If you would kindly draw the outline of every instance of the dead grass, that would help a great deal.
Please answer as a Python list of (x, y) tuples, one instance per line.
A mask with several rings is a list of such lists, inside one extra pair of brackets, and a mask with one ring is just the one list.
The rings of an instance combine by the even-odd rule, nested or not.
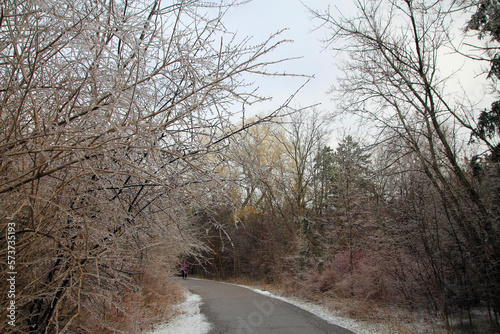
[(168, 277), (157, 276), (150, 273), (145, 273), (136, 279), (138, 288), (129, 291), (124, 294), (122, 298), (114, 303), (107, 303), (99, 307), (99, 313), (87, 311), (80, 317), (79, 327), (90, 333), (110, 334), (113, 333), (143, 333), (152, 328), (154, 324), (164, 322), (171, 318), (174, 314), (174, 306), (183, 300), (182, 288), (179, 284), (169, 281)]
[(380, 333), (397, 333), (402, 334), (425, 333), (443, 333), (445, 330), (439, 319), (425, 311), (412, 311), (408, 310), (403, 307), (388, 305), (370, 300), (366, 300), (354, 298), (330, 298), (325, 302), (330, 310), (335, 314), (350, 318), (366, 324), (369, 326), (375, 326)]

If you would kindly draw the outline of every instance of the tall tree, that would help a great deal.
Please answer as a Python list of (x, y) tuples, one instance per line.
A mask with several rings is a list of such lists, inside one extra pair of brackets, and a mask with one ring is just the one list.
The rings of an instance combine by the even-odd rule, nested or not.
[(335, 150), (325, 147), (320, 153), (315, 165), (317, 178), (321, 183), (321, 190), (322, 202), (325, 209), (322, 216), (327, 223), (324, 229), (332, 259), (337, 255), (347, 258), (347, 271), (353, 276), (355, 255), (363, 251), (366, 235), (366, 228), (372, 214), (370, 200), (372, 196), (371, 185), (370, 155), (367, 150), (351, 136), (347, 135), (340, 142)]
[(313, 178), (313, 164), (319, 149), (323, 146), (326, 138), (326, 130), (327, 120), (319, 111), (314, 109), (309, 112), (305, 110), (291, 115), (290, 120), (284, 128), (286, 133), (285, 138), (279, 138), (286, 156), (290, 162), (291, 166), (290, 170), (293, 183), (290, 193), (293, 197), (293, 204), (291, 207), (296, 217), (301, 217), (305, 215), (306, 203), (310, 198), (309, 193)]
[(357, 142), (352, 137), (348, 135), (341, 141), (333, 154), (333, 173), (331, 177), (332, 187), (333, 202), (338, 218), (340, 240), (342, 248), (349, 250), (351, 262), (354, 250), (353, 241), (362, 237), (355, 231), (360, 231), (366, 222), (370, 195), (370, 168), (369, 153)]

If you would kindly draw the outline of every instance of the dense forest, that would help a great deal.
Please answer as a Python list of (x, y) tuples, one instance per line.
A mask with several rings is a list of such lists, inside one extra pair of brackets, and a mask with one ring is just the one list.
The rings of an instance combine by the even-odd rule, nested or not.
[[(453, 322), (460, 318), (474, 329), (481, 314), (491, 332), (500, 332), (500, 106), (497, 82), (500, 77), (500, 2), (493, 0), (370, 0), (356, 1), (357, 14), (308, 9), (311, 20), (328, 34), (327, 49), (342, 56), (342, 75), (330, 92), (338, 110), (321, 110), (321, 106), (299, 107), (293, 93), (278, 109), (245, 117), (245, 106), (265, 100), (248, 79), (263, 76), (295, 76), (293, 68), (286, 74), (273, 72), (273, 65), (286, 63), (286, 59), (275, 59), (272, 52), (284, 43), (279, 31), (263, 41), (240, 40), (222, 24), (230, 6), (244, 6), (247, 1), (233, 2), (130, 0), (89, 1), (83, 0), (4, 0), (0, 6), (0, 228), (3, 236), (0, 242), (1, 331), (7, 333), (138, 333), (171, 315), (171, 306), (183, 298), (168, 279), (176, 274), (180, 259), (188, 259), (196, 274), (219, 279), (243, 278), (272, 284), (305, 296), (356, 299), (438, 314), (450, 334)], [(468, 92), (450, 83), (462, 70), (459, 66), (449, 75), (440, 69), (449, 53), (486, 65), (484, 82), (492, 108), (481, 108)], [(334, 145), (330, 127), (345, 116), (357, 121), (364, 134), (345, 132)]]

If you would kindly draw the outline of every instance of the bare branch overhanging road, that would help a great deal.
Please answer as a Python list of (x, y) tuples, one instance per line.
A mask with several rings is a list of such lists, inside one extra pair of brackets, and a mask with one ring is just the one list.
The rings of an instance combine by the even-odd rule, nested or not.
[(201, 311), (208, 319), (212, 326), (210, 334), (250, 334), (255, 333), (264, 334), (268, 333), (277, 334), (326, 334), (355, 334), (348, 330), (330, 323), (309, 312), (275, 298), (271, 298), (240, 286), (205, 280), (188, 279), (181, 281), (183, 285), (193, 293), (201, 296), (203, 301)]

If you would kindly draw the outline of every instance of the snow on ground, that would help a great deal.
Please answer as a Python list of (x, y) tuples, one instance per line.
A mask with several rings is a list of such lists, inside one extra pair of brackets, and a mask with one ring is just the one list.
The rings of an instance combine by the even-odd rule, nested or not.
[[(211, 325), (200, 311), (200, 307), (202, 303), (202, 299), (199, 295), (193, 294), (186, 290), (185, 294), (186, 300), (177, 306), (177, 311), (178, 315), (174, 317), (167, 323), (159, 325), (155, 330), (148, 332), (148, 334), (190, 334), (195, 333), (206, 334), (211, 330)], [(347, 329), (357, 334), (369, 334), (385, 332), (383, 325), (358, 321), (344, 317), (335, 315), (325, 307), (315, 304), (294, 298), (278, 296), (270, 292), (247, 286), (234, 284), (263, 295), (286, 302), (309, 312), (333, 324)], [(427, 332), (423, 327), (421, 333)], [(222, 283), (226, 285), (231, 283)]]
[(317, 316), (325, 320), (330, 323), (347, 329), (355, 333), (360, 334), (368, 334), (377, 333), (379, 329), (375, 325), (367, 327), (367, 325), (362, 325), (358, 322), (352, 319), (336, 316), (334, 315), (325, 308), (319, 305), (287, 297), (278, 296), (266, 291), (255, 288), (239, 285), (260, 294), (286, 302), (300, 308)]
[(339, 313), (335, 314), (335, 311), (330, 310), (325, 306), (301, 300), (299, 298), (278, 296), (270, 292), (247, 286), (239, 285), (239, 286), (247, 288), (253, 291), (288, 303), (311, 313), (327, 321), (332, 324), (345, 328), (357, 334), (391, 333), (399, 333), (401, 329), (405, 333), (409, 332), (426, 333), (436, 333), (436, 329), (433, 325), (429, 325), (424, 316), (420, 319), (414, 319), (412, 323), (407, 326), (395, 323), (383, 323), (368, 321), (360, 321), (343, 316)]
[(172, 318), (168, 323), (160, 324), (155, 330), (147, 332), (150, 334), (194, 334), (192, 333), (206, 334), (210, 331), (211, 325), (207, 320), (204, 314), (200, 313), (200, 307), (202, 303), (202, 299), (199, 295), (193, 294), (186, 290), (184, 294), (185, 296), (185, 301), (176, 306), (176, 311), (177, 315)]
[[(206, 334), (211, 330), (211, 325), (200, 311), (200, 307), (202, 303), (202, 299), (199, 295), (193, 294), (186, 290), (185, 294), (186, 300), (177, 306), (177, 311), (178, 315), (173, 317), (169, 322), (158, 326), (158, 328), (153, 331), (148, 332), (148, 334), (190, 334), (195, 333)], [(379, 332), (376, 327), (366, 329), (366, 326), (362, 326), (354, 320), (335, 316), (330, 312), (324, 308), (318, 305), (293, 299), (275, 295), (270, 292), (247, 286), (234, 284), (253, 291), (260, 294), (283, 301), (303, 309), (331, 323), (348, 329), (358, 334), (370, 334)], [(231, 283), (222, 283), (226, 285)]]

